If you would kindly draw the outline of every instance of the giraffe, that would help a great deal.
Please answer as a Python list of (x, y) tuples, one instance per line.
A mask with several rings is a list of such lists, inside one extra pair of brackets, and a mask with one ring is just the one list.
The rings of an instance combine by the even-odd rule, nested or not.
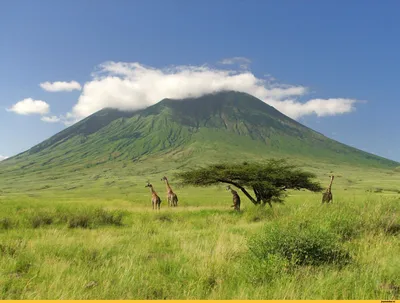
[(173, 192), (169, 184), (168, 180), (166, 176), (164, 176), (161, 180), (161, 181), (165, 181), (167, 189), (167, 196), (168, 206), (172, 206), (174, 207), (178, 206), (178, 199), (177, 195)]
[(322, 203), (326, 202), (327, 203), (332, 202), (333, 204), (333, 196), (331, 190), (332, 185), (334, 177), (332, 174), (331, 178), (330, 183), (328, 187), (324, 193), (323, 194), (322, 199)]
[(152, 185), (148, 181), (147, 184), (145, 187), (149, 187), (151, 191), (152, 198), (151, 198), (153, 210), (158, 208), (159, 210), (160, 208), (161, 200), (160, 198), (155, 191)]
[(233, 196), (233, 205), (230, 207), (234, 207), (235, 210), (240, 211), (240, 197), (237, 192), (230, 187), (230, 185), (228, 185), (227, 188), (227, 190), (230, 190)]

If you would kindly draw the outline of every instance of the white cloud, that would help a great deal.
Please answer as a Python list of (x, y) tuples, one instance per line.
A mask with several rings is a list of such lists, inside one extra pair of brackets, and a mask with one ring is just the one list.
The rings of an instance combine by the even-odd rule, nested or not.
[(227, 58), (220, 61), (219, 63), (225, 65), (232, 65), (237, 64), (243, 69), (247, 69), (251, 62), (251, 60), (247, 58), (243, 57), (233, 57), (231, 58)]
[(74, 81), (66, 82), (57, 81), (55, 82), (48, 82), (40, 83), (40, 87), (47, 91), (51, 92), (70, 91), (77, 90), (81, 90), (81, 86), (78, 82)]
[(314, 99), (310, 100), (305, 103), (296, 102), (292, 100), (278, 101), (271, 100), (269, 103), (277, 109), (288, 116), (297, 119), (305, 115), (315, 114), (319, 117), (328, 116), (332, 116), (351, 112), (355, 110), (354, 104), (358, 101), (353, 99), (335, 98), (330, 98), (328, 99)]
[[(178, 66), (161, 69), (145, 66), (139, 63), (107, 62), (100, 65), (92, 75), (92, 80), (86, 83), (77, 103), (73, 108), (72, 112), (67, 114), (61, 121), (71, 121), (75, 122), (105, 107), (110, 107), (125, 110), (136, 110), (150, 106), (165, 98), (177, 99), (191, 97), (196, 97), (225, 90), (234, 90), (248, 93), (264, 101), (290, 117), (297, 119), (303, 116), (314, 114), (320, 117), (348, 113), (354, 110), (356, 100), (343, 98), (313, 99), (306, 102), (297, 101), (299, 97), (304, 97), (309, 92), (305, 86), (281, 84), (277, 83), (270, 76), (266, 79), (258, 78), (248, 70), (244, 71), (220, 69), (216, 69), (208, 66)], [(231, 59), (226, 59), (221, 62), (229, 63)]]
[(13, 105), (11, 108), (7, 109), (7, 111), (11, 111), (21, 115), (41, 114), (45, 114), (49, 112), (49, 106), (46, 102), (39, 100), (34, 100), (31, 98), (27, 98), (25, 99), (20, 101)]
[(61, 120), (61, 118), (56, 116), (44, 116), (40, 118), (42, 119), (41, 120), (45, 122), (52, 123), (60, 122)]
[(2, 161), (8, 158), (8, 157), (0, 155), (0, 161)]

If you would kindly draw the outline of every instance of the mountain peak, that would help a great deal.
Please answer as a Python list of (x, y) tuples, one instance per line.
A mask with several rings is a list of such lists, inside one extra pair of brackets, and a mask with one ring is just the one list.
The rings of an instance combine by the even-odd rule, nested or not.
[(53, 165), (66, 165), (67, 161), (79, 163), (104, 163), (116, 161), (135, 161), (149, 157), (170, 157), (180, 166), (184, 160), (188, 163), (192, 162), (217, 161), (222, 158), (232, 160), (247, 158), (260, 159), (271, 156), (279, 156), (301, 158), (349, 164), (392, 167), (400, 164), (350, 147), (330, 139), (286, 116), (264, 102), (246, 93), (231, 91), (224, 91), (197, 97), (178, 99), (165, 98), (156, 104), (145, 109), (130, 112), (113, 109), (103, 109), (55, 135), (14, 158), (14, 163), (23, 167), (25, 162), (34, 163), (44, 169)]

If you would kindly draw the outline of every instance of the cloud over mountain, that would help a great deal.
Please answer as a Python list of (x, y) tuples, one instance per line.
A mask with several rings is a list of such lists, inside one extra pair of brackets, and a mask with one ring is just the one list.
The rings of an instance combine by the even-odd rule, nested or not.
[[(248, 93), (262, 100), (293, 119), (298, 119), (304, 116), (313, 114), (320, 117), (344, 114), (354, 111), (357, 100), (344, 98), (311, 99), (302, 103), (308, 93), (308, 88), (301, 85), (293, 85), (278, 83), (270, 74), (264, 78), (257, 77), (247, 68), (251, 61), (243, 57), (235, 57), (222, 60), (218, 63), (226, 67), (230, 65), (231, 69), (217, 68), (208, 65), (196, 66), (188, 65), (157, 68), (146, 66), (137, 62), (116, 62), (110, 61), (99, 65), (91, 75), (91, 79), (82, 86), (77, 81), (63, 82), (46, 82), (39, 84), (44, 90), (52, 92), (63, 91), (82, 90), (77, 102), (69, 113), (57, 116), (43, 116), (40, 120), (52, 123), (61, 122), (67, 125), (72, 124), (106, 107), (114, 108), (122, 110), (136, 110), (145, 108), (152, 105), (165, 98), (178, 99), (197, 97), (207, 94), (230, 90)], [(37, 114), (49, 114), (49, 105), (43, 101), (29, 98), (16, 103), (8, 110), (22, 115)]]
[[(252, 72), (247, 70), (219, 69), (206, 65), (200, 66), (175, 66), (161, 69), (145, 66), (137, 62), (132, 63), (124, 62), (107, 62), (100, 65), (92, 75), (92, 79), (84, 84), (82, 92), (77, 103), (69, 115), (69, 119), (73, 118), (78, 120), (91, 114), (105, 107), (110, 107), (125, 110), (132, 110), (141, 109), (154, 104), (164, 98), (178, 99), (182, 98), (195, 97), (210, 93), (214, 93), (225, 90), (231, 90), (245, 92), (255, 96), (287, 115), (295, 119), (305, 115), (315, 114), (319, 116), (337, 115), (353, 111), (356, 100), (343, 98), (313, 99), (306, 102), (301, 102), (297, 100), (307, 94), (308, 90), (305, 86), (282, 84), (256, 77)], [(232, 64), (239, 61), (243, 62), (243, 58), (224, 59), (221, 63)]]
[(0, 161), (2, 161), (8, 158), (8, 157), (0, 155)]

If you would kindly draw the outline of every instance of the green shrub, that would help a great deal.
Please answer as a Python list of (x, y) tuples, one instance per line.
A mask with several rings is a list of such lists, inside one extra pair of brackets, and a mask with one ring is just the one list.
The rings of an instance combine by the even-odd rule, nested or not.
[(7, 229), (11, 229), (14, 225), (11, 219), (9, 218), (3, 218), (1, 219), (0, 220), (0, 229), (7, 230)]
[(358, 214), (358, 216), (350, 210), (346, 208), (346, 211), (342, 211), (337, 213), (328, 214), (324, 218), (323, 216), (321, 224), (326, 223), (330, 231), (334, 233), (339, 236), (342, 241), (348, 241), (358, 236), (362, 231), (363, 227), (363, 223)]
[(32, 266), (32, 258), (28, 258), (24, 256), (23, 256), (19, 258), (18, 258), (15, 264), (14, 272), (18, 274), (25, 274), (29, 271)]
[(114, 225), (118, 226), (122, 225), (122, 223), (123, 213), (119, 211), (108, 211), (101, 209), (97, 209), (94, 213), (94, 218), (96, 223), (100, 225)]
[(388, 225), (385, 230), (386, 233), (390, 235), (398, 235), (400, 232), (400, 224), (394, 223), (389, 225)]
[(314, 265), (316, 266), (324, 264), (344, 264), (350, 262), (350, 256), (348, 252), (343, 249), (338, 241), (338, 237), (333, 233), (327, 231), (319, 227), (308, 224), (298, 225), (292, 224), (288, 226), (278, 226), (276, 225), (271, 228), (266, 229), (260, 234), (252, 238), (249, 242), (249, 249), (254, 256), (262, 260), (269, 260), (272, 255), (278, 256), (287, 260), (294, 265)]
[(30, 223), (33, 228), (38, 228), (42, 226), (49, 225), (51, 225), (53, 222), (53, 218), (50, 214), (44, 213), (36, 213), (38, 214), (34, 214), (33, 217), (30, 218)]
[(90, 226), (90, 217), (84, 214), (77, 214), (79, 215), (74, 215), (69, 218), (68, 223), (68, 227), (71, 228), (89, 228)]
[(388, 217), (382, 218), (380, 222), (379, 223), (379, 228), (383, 230), (385, 234), (390, 235), (396, 235), (400, 233), (400, 224), (396, 218), (397, 217), (392, 217), (391, 219), (388, 215)]
[(102, 209), (97, 209), (93, 210), (82, 210), (81, 213), (75, 214), (70, 214), (68, 220), (68, 228), (93, 228), (94, 226), (107, 225), (121, 226), (122, 224), (123, 213), (120, 211), (109, 211)]

